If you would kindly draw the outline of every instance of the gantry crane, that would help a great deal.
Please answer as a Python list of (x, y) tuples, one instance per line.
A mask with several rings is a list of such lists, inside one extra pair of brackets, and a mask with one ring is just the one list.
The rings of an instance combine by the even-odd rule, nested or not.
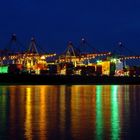
[[(1, 51), (0, 60), (0, 64), (1, 66), (6, 65), (21, 65), (28, 70), (29, 69), (42, 69), (47, 65), (47, 61), (45, 60), (49, 57), (52, 57), (56, 55), (55, 53), (49, 54), (50, 53), (40, 52), (37, 48), (37, 44), (35, 38), (32, 37), (28, 48), (27, 50), (22, 50), (23, 48), (21, 44), (17, 39), (16, 35), (14, 34), (13, 34), (10, 41), (7, 46), (4, 50), (5, 51)], [(16, 45), (14, 47), (13, 49), (13, 44)]]

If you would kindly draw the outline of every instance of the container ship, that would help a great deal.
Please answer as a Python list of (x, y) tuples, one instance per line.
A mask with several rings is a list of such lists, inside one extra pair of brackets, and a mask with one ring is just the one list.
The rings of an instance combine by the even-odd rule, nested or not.
[[(21, 44), (19, 43), (15, 34), (13, 34), (7, 47), (0, 51), (0, 83), (3, 84), (7, 83), (24, 84), (140, 84), (140, 66), (136, 65), (131, 66), (127, 65), (126, 60), (136, 60), (140, 59), (140, 55), (128, 55), (130, 56), (121, 55), (107, 51), (107, 52), (96, 51), (92, 52), (85, 52), (73, 46), (72, 42), (69, 42), (66, 49), (62, 54), (58, 55), (55, 53), (47, 53), (41, 48), (38, 49), (38, 45), (36, 42), (35, 38), (32, 38), (27, 49), (21, 51)], [(83, 37), (81, 41), (83, 45), (89, 45)], [(119, 43), (119, 47), (121, 48), (123, 44)]]

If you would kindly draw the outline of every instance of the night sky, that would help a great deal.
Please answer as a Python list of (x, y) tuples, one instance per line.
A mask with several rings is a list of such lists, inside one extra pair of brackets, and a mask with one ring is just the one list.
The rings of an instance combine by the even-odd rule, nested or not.
[(80, 40), (83, 36), (88, 41), (91, 46), (100, 50), (114, 50), (115, 46), (117, 49), (117, 42), (122, 41), (128, 49), (135, 51), (138, 54), (140, 54), (140, 0), (1, 0), (0, 5), (0, 45), (2, 49), (9, 40), (12, 33), (16, 33), (18, 39), (23, 45), (27, 47), (29, 43), (31, 37), (34, 36), (37, 40), (38, 44), (50, 52), (52, 51), (59, 53), (64, 51), (67, 45), (68, 41), (72, 41), (75, 46), (79, 46)]

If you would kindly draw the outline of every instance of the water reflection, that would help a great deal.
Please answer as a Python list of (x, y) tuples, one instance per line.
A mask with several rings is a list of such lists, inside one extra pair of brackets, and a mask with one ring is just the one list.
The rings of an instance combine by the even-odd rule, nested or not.
[(7, 112), (6, 114), (7, 106), (7, 96), (5, 96), (4, 92), (5, 94), (5, 88), (1, 88), (0, 91), (0, 127), (3, 129), (0, 129), (0, 134), (3, 134), (5, 135), (3, 136), (0, 135), (0, 139), (4, 139), (6, 136), (6, 122)]
[(114, 140), (119, 139), (120, 128), (119, 123), (120, 123), (119, 116), (119, 112), (118, 108), (119, 110), (118, 105), (118, 86), (115, 85), (111, 87), (111, 139)]
[(25, 137), (30, 140), (31, 138), (32, 140), (32, 106), (31, 102), (32, 98), (31, 93), (31, 88), (27, 87), (26, 89), (26, 93), (25, 108), (26, 112), (25, 113)]
[(103, 139), (103, 117), (102, 102), (102, 86), (96, 86), (96, 139), (101, 140)]
[(112, 140), (124, 138), (128, 139), (130, 135), (131, 136), (139, 135), (133, 129), (138, 129), (139, 125), (140, 109), (139, 101), (140, 97), (139, 90), (140, 90), (140, 86), (131, 86), (127, 85), (122, 86), (116, 85), (88, 85), (76, 86), (78, 85), (70, 86), (29, 86), (0, 86), (0, 139), (38, 139), (42, 140), (51, 139), (89, 139), (87, 140), (94, 139), (112, 139)]

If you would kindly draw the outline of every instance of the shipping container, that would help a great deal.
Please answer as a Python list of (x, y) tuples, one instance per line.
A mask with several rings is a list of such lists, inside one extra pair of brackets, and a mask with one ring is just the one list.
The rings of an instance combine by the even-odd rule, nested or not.
[(96, 70), (96, 74), (97, 76), (101, 76), (102, 74), (102, 65), (97, 65)]
[(81, 68), (81, 75), (87, 75), (87, 67), (83, 66)]
[(50, 75), (54, 75), (58, 74), (58, 66), (54, 64), (50, 64), (49, 66), (48, 64), (48, 71)]
[(4, 73), (2, 74), (7, 73), (8, 73), (8, 66), (0, 66), (0, 74)]
[(114, 76), (115, 75), (116, 65), (116, 64), (111, 62), (110, 65), (110, 76)]
[(74, 67), (73, 63), (66, 63), (66, 75), (73, 75), (74, 73)]
[(95, 66), (87, 66), (87, 75), (95, 75)]
[(129, 67), (129, 76), (134, 76), (135, 74), (135, 72), (134, 67)]
[(23, 66), (20, 64), (10, 64), (8, 68), (8, 73), (17, 74), (21, 73), (22, 69), (23, 71)]
[(138, 66), (137, 65), (135, 72), (136, 70), (136, 76), (140, 76), (140, 67)]

